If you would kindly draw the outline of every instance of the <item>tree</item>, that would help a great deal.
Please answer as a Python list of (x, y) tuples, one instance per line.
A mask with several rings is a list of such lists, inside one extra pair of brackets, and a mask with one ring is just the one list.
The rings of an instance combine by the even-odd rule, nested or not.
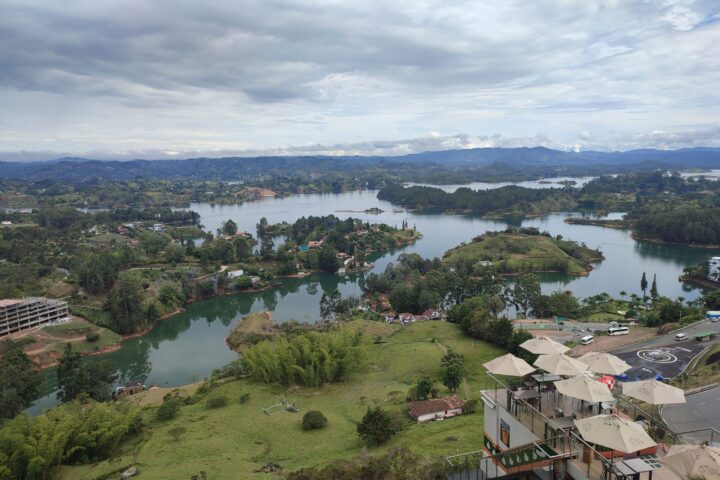
[(430, 396), (433, 386), (433, 381), (429, 377), (425, 376), (419, 379), (415, 387), (415, 394), (416, 398), (422, 400), (426, 399)]
[(654, 302), (656, 302), (658, 298), (658, 292), (656, 278), (656, 274), (654, 274), (653, 279), (652, 285), (650, 290), (650, 294), (653, 301)]
[(97, 401), (106, 401), (110, 399), (110, 388), (117, 379), (116, 370), (109, 361), (94, 362), (84, 362), (79, 352), (72, 352), (72, 346), (68, 342), (65, 346), (64, 355), (60, 358), (57, 370), (58, 391), (57, 396), (62, 402), (70, 402), (82, 394), (84, 394)]
[(12, 418), (29, 406), (39, 393), (39, 385), (42, 380), (37, 368), (30, 358), (23, 352), (21, 344), (8, 340), (2, 344), (3, 355), (0, 359), (0, 419)]
[(236, 235), (238, 231), (238, 228), (236, 223), (231, 219), (230, 219), (223, 223), (222, 227), (222, 231), (225, 235), (232, 236)]
[(140, 281), (129, 275), (127, 276), (122, 276), (111, 290), (108, 298), (108, 302), (110, 309), (111, 319), (114, 329), (119, 333), (125, 334), (135, 331), (145, 323), (145, 313), (143, 307), (141, 294), (142, 286)]
[(302, 421), (302, 426), (303, 430), (309, 430), (320, 429), (325, 427), (327, 423), (327, 418), (320, 411), (316, 410), (311, 410), (304, 414)]
[(357, 432), (364, 441), (371, 445), (381, 445), (387, 441), (400, 431), (400, 423), (397, 418), (379, 407), (369, 408), (361, 421), (357, 426)]
[(185, 249), (179, 244), (174, 243), (169, 245), (165, 249), (164, 255), (166, 261), (172, 264), (177, 264), (182, 262), (184, 258), (185, 253)]
[(334, 247), (329, 244), (325, 244), (319, 254), (319, 267), (323, 272), (330, 273), (336, 273), (339, 267), (339, 262), (337, 258), (337, 253)]
[(537, 276), (533, 274), (524, 274), (516, 279), (512, 294), (513, 302), (518, 306), (524, 315), (526, 315), (534, 301), (538, 298), (541, 293), (540, 284)]
[(443, 384), (452, 392), (455, 392), (462, 383), (465, 371), (463, 355), (452, 350), (450, 350), (441, 358), (441, 365), (443, 370), (441, 375)]
[(648, 283), (645, 272), (643, 272), (641, 279), (640, 286), (643, 293), (643, 297), (645, 295), (648, 285)]
[(273, 258), (274, 248), (274, 242), (270, 236), (261, 236), (261, 242), (260, 255), (263, 260), (270, 260)]

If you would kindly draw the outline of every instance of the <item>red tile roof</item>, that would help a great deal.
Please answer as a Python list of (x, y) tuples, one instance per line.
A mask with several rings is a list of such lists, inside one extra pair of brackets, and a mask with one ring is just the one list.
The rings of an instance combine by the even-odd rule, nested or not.
[(448, 410), (461, 408), (463, 404), (462, 400), (455, 395), (446, 397), (419, 401), (410, 402), (408, 405), (408, 411), (410, 416), (417, 419), (418, 417), (434, 413), (444, 412)]

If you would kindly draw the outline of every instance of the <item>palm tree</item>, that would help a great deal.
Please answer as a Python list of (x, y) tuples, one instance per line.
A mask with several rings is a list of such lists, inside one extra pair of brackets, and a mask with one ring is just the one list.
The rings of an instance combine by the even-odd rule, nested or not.
[(621, 300), (624, 301), (624, 297), (628, 294), (627, 293), (626, 291), (620, 291), (619, 293), (621, 297)]

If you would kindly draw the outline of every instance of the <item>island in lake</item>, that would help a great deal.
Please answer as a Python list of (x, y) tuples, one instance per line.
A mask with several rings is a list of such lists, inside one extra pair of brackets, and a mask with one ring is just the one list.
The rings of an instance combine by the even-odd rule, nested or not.
[(564, 240), (560, 237), (555, 238), (541, 233), (536, 228), (524, 228), (516, 230), (510, 229), (503, 232), (490, 232), (475, 238), (469, 243), (460, 245), (446, 252), (443, 257), (443, 262), (456, 266), (471, 264), (473, 270), (480, 268), (494, 268), (502, 275), (512, 275), (530, 272), (558, 272), (573, 275), (587, 275), (592, 269), (592, 263), (602, 261), (604, 257), (600, 251), (592, 249), (573, 241)]

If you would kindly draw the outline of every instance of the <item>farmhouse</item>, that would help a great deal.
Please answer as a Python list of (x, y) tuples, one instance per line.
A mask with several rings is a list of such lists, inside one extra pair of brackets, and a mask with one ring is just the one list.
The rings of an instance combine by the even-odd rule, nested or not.
[(408, 405), (408, 412), (411, 417), (419, 423), (436, 420), (441, 420), (462, 414), (462, 409), (463, 401), (455, 395), (446, 397), (419, 401), (410, 402)]

